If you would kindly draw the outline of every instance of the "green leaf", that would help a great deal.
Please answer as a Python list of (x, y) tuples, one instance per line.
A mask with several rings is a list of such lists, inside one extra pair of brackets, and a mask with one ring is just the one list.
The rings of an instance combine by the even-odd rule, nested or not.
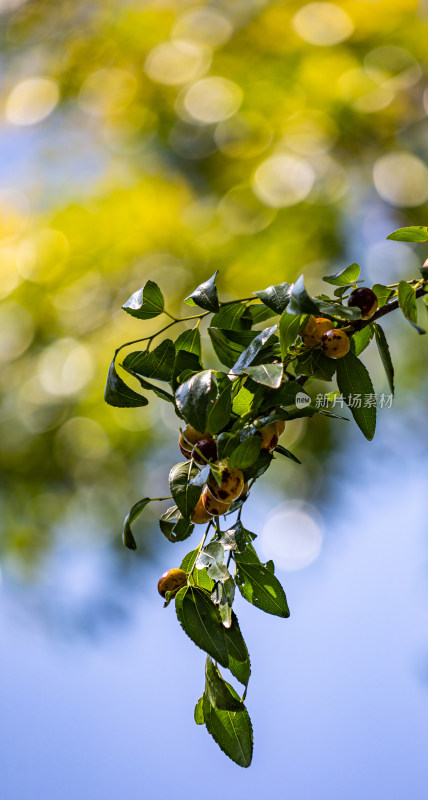
[(232, 408), (234, 413), (239, 417), (243, 417), (252, 409), (255, 398), (255, 396), (253, 392), (249, 390), (246, 386), (242, 386), (241, 388), (234, 398)]
[(105, 402), (112, 406), (121, 408), (146, 406), (149, 403), (147, 399), (130, 388), (119, 376), (115, 367), (115, 355), (109, 369), (106, 383), (104, 396)]
[(193, 570), (197, 557), (199, 553), (199, 548), (196, 548), (185, 555), (180, 565), (180, 569), (181, 569), (187, 573), (189, 573)]
[(370, 324), (353, 334), (351, 338), (351, 348), (353, 353), (358, 356), (364, 351), (369, 344), (373, 336), (374, 331), (373, 328), (373, 324)]
[(232, 623), (230, 627), (225, 629), (225, 635), (227, 647), (229, 655), (229, 669), (241, 684), (247, 685), (250, 677), (251, 669), (250, 659), (246, 645), (239, 626), (238, 619), (232, 610)]
[(281, 445), (278, 444), (275, 449), (275, 453), (279, 453), (284, 456), (288, 458), (296, 463), (301, 464), (302, 462), (293, 454), (288, 450)]
[(203, 695), (198, 701), (195, 707), (194, 712), (194, 719), (196, 724), (199, 725), (203, 725), (204, 723), (203, 706)]
[(147, 381), (138, 374), (128, 370), (129, 374), (133, 375), (139, 382), (141, 386), (144, 390), (149, 390), (154, 392), (158, 397), (175, 405), (175, 400), (174, 396), (160, 387)]
[(135, 317), (143, 320), (153, 318), (164, 312), (164, 297), (158, 285), (149, 279), (144, 285), (130, 297), (122, 307), (126, 312)]
[(318, 308), (313, 299), (308, 294), (305, 287), (303, 276), (300, 276), (293, 287), (288, 308), (288, 313), (293, 314), (318, 314)]
[(216, 389), (215, 378), (212, 370), (205, 370), (196, 374), (179, 386), (175, 394), (177, 406), (185, 421), (199, 431), (205, 431), (208, 411), (211, 401), (213, 401), (216, 395)]
[(308, 295), (304, 285), (303, 276), (300, 276), (294, 285), (289, 305), (287, 311), (293, 314), (312, 314), (316, 316), (321, 315), (342, 320), (356, 320), (361, 319), (361, 313), (359, 308), (345, 306), (337, 303), (331, 303), (322, 299), (312, 298)]
[(219, 311), (213, 315), (210, 322), (210, 326), (215, 328), (238, 331), (241, 330), (249, 330), (251, 326), (251, 319), (246, 318), (248, 310), (246, 305), (240, 302), (230, 303), (221, 307)]
[(376, 323), (374, 329), (376, 342), (381, 359), (384, 367), (391, 393), (394, 394), (394, 369), (388, 345), (385, 334), (380, 325)]
[[(253, 745), (253, 735), (250, 717), (246, 709), (239, 711), (230, 711), (215, 709), (204, 693), (203, 702), (203, 711), (204, 721), (208, 731), (225, 754), (233, 761), (241, 767), (249, 767), (252, 759)], [(230, 686), (231, 692), (235, 691)]]
[(282, 314), (288, 304), (292, 289), (292, 284), (284, 282), (280, 284), (270, 286), (264, 290), (253, 292), (265, 305), (277, 314)]
[(162, 532), (169, 541), (173, 543), (183, 541), (189, 537), (193, 531), (194, 526), (189, 519), (184, 519), (181, 514), (177, 506), (171, 506), (161, 517), (159, 521), (160, 528)]
[(226, 580), (230, 577), (227, 568), (223, 565), (224, 555), (224, 549), (220, 543), (216, 542), (211, 542), (205, 549), (201, 551), (195, 563), (196, 569), (206, 569), (209, 577), (214, 581), (221, 581)]
[(238, 520), (233, 527), (222, 533), (222, 534), (219, 540), (225, 550), (230, 550), (245, 551), (247, 544), (247, 539), (245, 534), (245, 530), (240, 520)]
[(281, 385), (283, 374), (283, 363), (273, 363), (269, 364), (262, 364), (255, 366), (245, 367), (242, 372), (248, 375), (255, 382), (273, 389), (277, 388)]
[(359, 264), (353, 263), (335, 275), (325, 276), (323, 278), (324, 281), (330, 284), (341, 287), (345, 287), (350, 284), (354, 284), (358, 279), (360, 274), (360, 269)]
[(201, 355), (201, 336), (198, 328), (195, 328), (186, 330), (179, 335), (174, 344), (176, 353), (178, 353), (180, 350), (188, 352), (195, 355), (200, 359)]
[(417, 320), (416, 291), (412, 286), (405, 281), (400, 281), (398, 288), (398, 297), (399, 305), (405, 317), (410, 321), (416, 324)]
[[(372, 383), (368, 371), (362, 362), (350, 351), (346, 356), (337, 360), (337, 381), (338, 387), (351, 411), (356, 423), (364, 435), (369, 440), (373, 439), (376, 425), (376, 400)], [(356, 395), (361, 395), (361, 405), (356, 404), (351, 399)]]
[(227, 377), (223, 380), (219, 379), (219, 374), (217, 374), (217, 382), (219, 386), (218, 395), (209, 411), (207, 419), (207, 429), (213, 434), (218, 434), (229, 422), (232, 410), (232, 390), (233, 386), (231, 380)]
[(229, 329), (222, 329), (209, 326), (208, 331), (212, 344), (213, 348), (221, 363), (230, 368), (253, 340), (255, 339), (256, 333), (248, 330), (241, 331), (237, 331)]
[(194, 587), (188, 586), (182, 588), (176, 595), (176, 611), (178, 619), (184, 631), (196, 645), (210, 655), (224, 667), (228, 666), (229, 660), (223, 624), (218, 609), (204, 590)]
[(171, 381), (175, 358), (175, 349), (172, 340), (166, 339), (157, 347), (152, 351), (136, 351), (131, 353), (126, 356), (123, 362), (123, 367), (129, 372), (162, 381)]
[(259, 435), (254, 435), (241, 442), (237, 448), (232, 453), (229, 458), (228, 466), (231, 468), (237, 468), (242, 470), (246, 469), (256, 462), (259, 456), (261, 447), (261, 439)]
[(184, 518), (190, 518), (199, 499), (201, 492), (201, 487), (190, 483), (191, 479), (198, 474), (198, 468), (190, 461), (179, 463), (172, 468), (169, 475), (169, 487), (174, 500), (179, 510)]
[(205, 695), (214, 708), (224, 710), (240, 711), (245, 708), (243, 703), (230, 691), (229, 686), (223, 679), (214, 665), (209, 655), (206, 660), (205, 673)]
[(194, 374), (200, 372), (202, 368), (199, 357), (195, 353), (191, 353), (185, 350), (179, 350), (175, 359), (171, 384), (172, 389), (175, 391), (181, 383), (183, 383)]
[(252, 325), (256, 325), (274, 317), (277, 316), (277, 313), (263, 304), (253, 304), (248, 307), (246, 311), (245, 318), (248, 318)]
[(238, 374), (246, 368), (251, 365), (255, 358), (275, 332), (277, 328), (277, 324), (271, 327), (266, 328), (257, 335), (246, 349), (242, 353), (232, 368), (233, 374)]
[(300, 373), (309, 377), (314, 377), (328, 381), (332, 380), (336, 370), (336, 361), (325, 356), (321, 350), (313, 349), (298, 357), (294, 362), (296, 373)]
[(377, 296), (379, 308), (385, 305), (385, 304), (390, 298), (394, 294), (394, 290), (389, 288), (384, 285), (380, 284), (376, 284), (372, 286), (372, 290)]
[(415, 242), (424, 242), (428, 241), (428, 227), (424, 226), (411, 226), (409, 227), (405, 227), (398, 229), (386, 237), (387, 239), (396, 241)]
[(199, 285), (184, 301), (190, 305), (195, 305), (209, 312), (219, 312), (219, 303), (217, 289), (215, 284), (215, 280), (218, 273), (218, 269), (209, 280)]
[(287, 618), (290, 614), (284, 590), (277, 578), (267, 569), (262, 564), (245, 563), (241, 554), (235, 553), (235, 559), (237, 566), (237, 572), (236, 581), (239, 589), (242, 595), (246, 600), (267, 613)]
[(137, 519), (149, 502), (151, 502), (151, 498), (143, 498), (143, 499), (134, 504), (125, 518), (123, 525), (123, 533), (122, 538), (124, 546), (132, 550), (137, 550), (137, 545), (131, 529), (131, 524)]
[(281, 350), (281, 355), (283, 359), (288, 355), (289, 348), (294, 344), (304, 322), (306, 315), (301, 315), (291, 314), (284, 311), (279, 322), (279, 335)]
[(265, 451), (261, 451), (260, 455), (255, 462), (244, 470), (244, 477), (245, 481), (252, 479), (256, 479), (266, 472), (271, 464), (273, 459), (273, 455)]

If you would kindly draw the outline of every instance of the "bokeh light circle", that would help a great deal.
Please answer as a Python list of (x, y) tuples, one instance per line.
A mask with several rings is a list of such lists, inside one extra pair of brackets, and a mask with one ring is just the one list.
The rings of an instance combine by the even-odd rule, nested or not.
[(211, 76), (200, 80), (190, 86), (184, 97), (184, 107), (193, 119), (201, 123), (209, 124), (216, 123), (229, 118), (238, 111), (243, 99), (243, 92), (235, 82), (219, 76)]
[(293, 571), (301, 569), (313, 563), (318, 557), (322, 548), (323, 536), (322, 523), (316, 511), (308, 505), (297, 502), (282, 503), (268, 516), (260, 537), (260, 544), (264, 557), (272, 558), (277, 567), (286, 570)]
[(21, 81), (15, 86), (10, 93), (6, 101), (5, 110), (5, 115), (8, 121), (15, 125), (26, 126), (35, 124), (43, 120), (49, 116), (55, 108), (59, 100), (59, 89), (57, 83), (50, 78), (42, 77), (35, 77)]
[(404, 152), (388, 153), (380, 158), (375, 162), (373, 169), (373, 179), (377, 191), (382, 198), (391, 204), (400, 207), (416, 207), (428, 201), (428, 170), (423, 161), (413, 154)]
[(172, 38), (199, 42), (203, 44), (215, 47), (222, 45), (230, 38), (233, 32), (233, 27), (228, 17), (217, 9), (213, 7), (205, 6), (191, 10), (179, 17), (175, 23), (172, 30)]
[(257, 197), (266, 204), (275, 208), (292, 206), (304, 200), (310, 192), (314, 184), (315, 174), (311, 165), (304, 160), (294, 156), (278, 154), (270, 157), (263, 162), (256, 171), (253, 180), (253, 189)]
[(312, 45), (327, 47), (340, 43), (350, 37), (354, 30), (354, 25), (348, 14), (340, 7), (328, 2), (314, 2), (306, 5), (297, 11), (292, 20), (293, 27), (300, 38)]
[(183, 40), (159, 43), (149, 54), (145, 63), (145, 71), (152, 80), (158, 83), (171, 86), (180, 86), (202, 75), (209, 68), (211, 61), (211, 54), (210, 50), (196, 43)]

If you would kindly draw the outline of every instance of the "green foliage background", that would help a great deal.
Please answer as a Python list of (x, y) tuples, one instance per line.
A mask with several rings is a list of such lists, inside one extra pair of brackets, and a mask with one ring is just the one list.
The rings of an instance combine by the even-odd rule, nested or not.
[[(156, 280), (167, 295), (169, 309), (178, 314), (181, 298), (219, 268), (218, 285), (225, 299), (293, 279), (304, 270), (310, 287), (319, 292), (317, 277), (360, 258), (378, 229), (382, 237), (400, 225), (427, 224), (426, 46), (428, 21), (423, 4), (409, 0), (333, 3), (348, 16), (329, 22), (329, 4), (323, 4), (317, 44), (308, 41), (310, 16), (298, 23), (305, 3), (258, 0), (218, 0), (212, 3), (178, 2), (18, 2), (0, 3), (3, 112), (1, 131), (4, 152), (0, 190), (0, 289), (3, 300), (0, 316), (3, 397), (1, 409), (2, 555), (9, 569), (19, 576), (33, 575), (63, 531), (120, 544), (119, 527), (126, 510), (162, 472), (176, 441), (171, 422), (154, 402), (146, 409), (112, 409), (103, 404), (104, 376), (116, 344), (140, 336), (141, 324), (119, 310), (123, 302), (148, 279)], [(295, 481), (290, 465), (282, 478), (290, 491), (307, 492), (331, 443), (327, 425), (323, 420), (298, 434), (306, 472)], [(31, 104), (40, 107), (40, 84), (19, 103), (15, 87), (36, 76), (48, 80), (60, 99), (51, 112), (30, 126)], [(301, 201), (271, 188), (284, 165), (301, 170), (311, 186)], [(422, 360), (407, 353), (407, 365), (401, 364), (401, 384), (420, 383)], [(402, 172), (378, 161), (389, 154), (413, 156), (414, 161), (390, 162)], [(222, 80), (204, 85), (192, 97), (191, 88), (210, 76)], [(403, 264), (414, 264), (410, 245), (402, 254)], [(339, 19), (339, 42), (327, 44)], [(144, 324), (144, 335), (158, 328), (156, 320)], [(259, 170), (273, 157), (273, 175)], [(402, 321), (401, 343), (411, 336)], [(377, 275), (387, 284), (396, 274)], [(76, 514), (84, 521), (76, 532)]]

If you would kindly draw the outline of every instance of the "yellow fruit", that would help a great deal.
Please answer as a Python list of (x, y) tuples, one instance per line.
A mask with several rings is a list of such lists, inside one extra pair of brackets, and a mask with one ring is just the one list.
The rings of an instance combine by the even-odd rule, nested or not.
[(204, 509), (210, 517), (213, 516), (219, 516), (227, 513), (230, 507), (231, 503), (224, 503), (215, 498), (207, 486), (206, 485), (202, 493), (201, 498)]
[(278, 443), (279, 436), (277, 427), (276, 423), (272, 423), (261, 428), (257, 433), (261, 439), (261, 450), (269, 451), (270, 452), (275, 449), (275, 448)]
[(202, 496), (201, 496), (198, 501), (192, 515), (191, 521), (196, 524), (200, 524), (207, 523), (210, 519), (211, 516), (206, 509), (203, 503)]
[(339, 329), (334, 329), (334, 328), (324, 334), (321, 341), (322, 350), (327, 357), (337, 359), (344, 357), (349, 352), (350, 346), (350, 342), (349, 338), (345, 332)]
[(197, 442), (210, 436), (208, 431), (201, 433), (188, 424), (183, 430), (179, 437), (179, 448), (183, 455), (188, 459), (190, 459), (192, 454), (192, 449)]
[(164, 573), (158, 581), (158, 588), (159, 594), (164, 598), (169, 590), (175, 596), (181, 587), (182, 588), (187, 582), (187, 575), (183, 570), (176, 568), (172, 568)]
[(286, 422), (282, 420), (278, 421), (275, 422), (278, 434), (278, 438), (280, 438), (284, 431), (286, 424)]
[(309, 347), (314, 347), (319, 344), (324, 333), (331, 329), (332, 322), (324, 318), (315, 318), (314, 316), (310, 315), (300, 336), (304, 344)]
[(221, 476), (221, 484), (219, 486), (211, 472), (207, 482), (207, 484), (213, 497), (223, 503), (229, 504), (240, 496), (244, 483), (244, 477), (241, 470), (234, 468), (224, 467)]

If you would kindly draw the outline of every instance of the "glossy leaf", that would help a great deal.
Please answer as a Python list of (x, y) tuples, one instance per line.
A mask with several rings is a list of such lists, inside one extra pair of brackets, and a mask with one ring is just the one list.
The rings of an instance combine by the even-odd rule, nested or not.
[(314, 377), (328, 381), (332, 380), (336, 370), (336, 361), (325, 356), (321, 350), (314, 349), (297, 358), (294, 363), (296, 372), (310, 377)]
[(287, 618), (290, 614), (284, 590), (277, 578), (267, 569), (262, 564), (245, 563), (240, 554), (236, 554), (235, 559), (237, 566), (237, 574), (236, 579), (237, 585), (242, 595), (246, 600), (267, 613)]
[(247, 541), (245, 534), (245, 530), (240, 520), (238, 520), (233, 527), (222, 533), (222, 534), (219, 540), (225, 550), (242, 551), (246, 549)]
[(239, 626), (238, 619), (232, 610), (231, 621), (231, 626), (225, 629), (225, 635), (227, 647), (229, 655), (229, 669), (241, 684), (247, 685), (250, 677), (251, 669), (250, 659), (246, 645)]
[(417, 320), (416, 291), (412, 286), (405, 281), (400, 281), (398, 288), (398, 297), (399, 305), (405, 317), (410, 321), (416, 324)]
[(194, 719), (196, 724), (199, 725), (203, 725), (204, 723), (203, 706), (203, 695), (198, 701), (195, 707), (194, 712)]
[(209, 280), (199, 285), (184, 301), (190, 305), (195, 305), (209, 312), (215, 312), (219, 311), (219, 303), (217, 289), (215, 284), (215, 280), (218, 273), (218, 269)]
[(201, 336), (198, 328), (195, 328), (186, 330), (180, 334), (174, 344), (176, 354), (181, 350), (196, 355), (200, 360), (201, 354)]
[(279, 322), (279, 335), (281, 351), (281, 355), (283, 359), (288, 355), (289, 349), (294, 343), (300, 331), (305, 319), (305, 315), (293, 314), (284, 311)]
[(149, 280), (138, 290), (130, 297), (122, 307), (126, 312), (135, 317), (144, 320), (154, 318), (163, 312), (164, 308), (164, 297), (158, 285), (154, 282)]
[(208, 331), (212, 344), (214, 350), (221, 362), (229, 368), (233, 366), (237, 359), (255, 338), (256, 334), (252, 331), (247, 330), (243, 331), (237, 331), (229, 329), (222, 329), (209, 326)]
[(156, 385), (149, 382), (138, 374), (128, 370), (129, 374), (133, 375), (139, 382), (143, 389), (148, 391), (152, 391), (160, 398), (175, 405), (175, 400), (174, 396), (162, 388)]
[[(337, 379), (338, 387), (351, 411), (357, 425), (368, 440), (373, 438), (376, 425), (376, 400), (372, 383), (365, 365), (350, 351), (346, 356), (337, 360)], [(352, 399), (356, 395), (361, 395), (361, 406)]]
[(248, 307), (243, 303), (238, 302), (236, 303), (230, 303), (221, 307), (219, 311), (213, 315), (210, 322), (210, 326), (216, 328), (230, 330), (249, 330), (251, 326), (251, 320), (247, 318)]
[(255, 366), (246, 367), (243, 371), (255, 382), (273, 389), (279, 388), (281, 384), (284, 370), (282, 363), (271, 363), (269, 364), (262, 364)]
[(256, 325), (274, 317), (278, 314), (277, 313), (263, 304), (253, 304), (247, 307), (245, 317), (250, 321), (252, 325)]
[(225, 550), (219, 542), (211, 542), (199, 554), (195, 564), (196, 569), (206, 569), (209, 577), (214, 581), (221, 581), (226, 580), (229, 576), (228, 570), (223, 563)]
[(302, 463), (296, 456), (287, 449), (281, 445), (278, 444), (275, 449), (275, 453), (278, 453), (284, 456), (298, 464)]
[(292, 284), (286, 283), (285, 282), (280, 284), (270, 286), (264, 290), (253, 292), (265, 305), (277, 314), (282, 314), (289, 302), (292, 288)]
[(194, 427), (197, 431), (204, 431), (206, 427), (206, 423), (209, 406), (211, 402), (216, 397), (216, 387), (214, 375), (211, 370), (205, 370), (196, 374), (179, 386), (175, 394), (177, 406), (185, 421)]
[(184, 519), (176, 505), (170, 508), (162, 515), (159, 521), (160, 528), (162, 532), (169, 541), (173, 543), (183, 541), (189, 537), (192, 534), (194, 526), (189, 519)]
[(376, 342), (378, 349), (385, 371), (391, 393), (394, 394), (394, 369), (387, 340), (384, 332), (380, 325), (376, 324), (374, 328)]
[(304, 283), (303, 276), (300, 276), (294, 285), (287, 311), (294, 314), (312, 314), (316, 316), (322, 315), (342, 320), (356, 320), (361, 319), (361, 313), (358, 308), (345, 306), (337, 303), (332, 303), (322, 299), (310, 297), (305, 288)]
[(232, 410), (232, 382), (227, 378), (220, 382), (217, 374), (217, 382), (219, 386), (218, 395), (215, 400), (208, 413), (207, 422), (207, 429), (213, 434), (217, 434), (228, 424)]
[(107, 403), (112, 406), (121, 408), (136, 407), (142, 407), (148, 405), (148, 400), (143, 396), (133, 390), (121, 379), (116, 370), (114, 357), (109, 369), (105, 389), (104, 398)]
[(129, 354), (125, 357), (123, 364), (124, 368), (130, 372), (147, 377), (162, 381), (171, 381), (175, 358), (175, 349), (172, 340), (166, 339), (157, 347), (152, 352), (136, 351)]
[(372, 339), (374, 334), (373, 326), (371, 323), (355, 333), (351, 338), (351, 348), (353, 353), (358, 356), (364, 351), (369, 344)]
[(391, 297), (394, 293), (394, 290), (390, 289), (384, 285), (380, 284), (374, 284), (372, 287), (372, 291), (376, 294), (378, 301), (379, 308), (385, 305), (385, 304)]
[(205, 591), (197, 587), (188, 586), (181, 588), (176, 597), (176, 611), (178, 619), (184, 631), (195, 644), (223, 666), (227, 668), (229, 660), (223, 624), (218, 610)]
[(249, 767), (252, 759), (253, 745), (253, 735), (250, 717), (246, 709), (239, 711), (230, 711), (215, 709), (204, 693), (203, 706), (204, 721), (208, 731), (225, 754), (241, 767)]
[(273, 335), (277, 329), (277, 325), (265, 329), (256, 336), (251, 343), (242, 353), (232, 368), (232, 374), (238, 374), (247, 367), (250, 366), (262, 349)]
[(228, 464), (230, 468), (237, 468), (242, 470), (246, 469), (256, 462), (259, 456), (261, 447), (261, 438), (257, 435), (253, 435), (241, 442), (237, 448), (230, 455)]
[(386, 237), (387, 239), (396, 241), (415, 242), (424, 242), (428, 241), (428, 226), (411, 226), (409, 227), (405, 227), (398, 229)]
[(356, 282), (358, 280), (360, 273), (360, 268), (358, 264), (353, 263), (336, 274), (323, 277), (323, 280), (329, 284), (341, 287), (345, 287)]
[(229, 686), (223, 679), (214, 665), (209, 655), (206, 660), (205, 671), (205, 695), (213, 707), (222, 710), (243, 710), (244, 706), (242, 702), (230, 691)]
[(255, 478), (256, 479), (262, 476), (267, 470), (271, 464), (274, 456), (266, 451), (261, 451), (260, 455), (255, 462), (244, 470), (244, 475), (245, 481)]
[(193, 375), (199, 372), (203, 369), (202, 368), (199, 357), (197, 354), (184, 350), (179, 350), (175, 359), (171, 383), (171, 387), (175, 391), (181, 383), (183, 383)]
[(132, 550), (137, 550), (137, 545), (131, 529), (131, 524), (137, 519), (149, 502), (151, 502), (151, 498), (144, 498), (133, 505), (125, 518), (123, 525), (123, 531), (122, 538), (124, 546)]
[(190, 482), (193, 477), (198, 474), (197, 467), (190, 461), (179, 463), (172, 468), (169, 475), (169, 485), (171, 493), (176, 504), (183, 517), (190, 518), (192, 514), (201, 494), (201, 487)]

